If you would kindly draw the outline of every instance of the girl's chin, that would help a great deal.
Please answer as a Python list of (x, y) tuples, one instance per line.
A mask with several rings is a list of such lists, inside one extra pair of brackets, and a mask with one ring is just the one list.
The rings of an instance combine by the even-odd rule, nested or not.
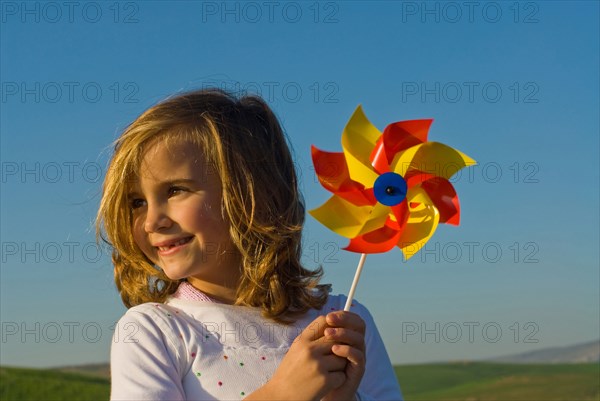
[(169, 279), (173, 281), (177, 281), (183, 279), (184, 279), (188, 276), (187, 275), (179, 274), (170, 274), (166, 272), (165, 273), (165, 274)]
[(169, 280), (175, 281), (187, 278), (188, 275), (176, 269), (171, 269), (167, 268), (167, 269), (161, 267), (162, 272), (166, 275)]

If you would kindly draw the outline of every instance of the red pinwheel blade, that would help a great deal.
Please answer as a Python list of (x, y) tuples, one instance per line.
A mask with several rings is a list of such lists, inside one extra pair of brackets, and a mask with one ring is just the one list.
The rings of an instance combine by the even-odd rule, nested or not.
[(425, 190), (437, 209), (440, 215), (440, 223), (455, 225), (459, 225), (460, 219), (460, 207), (458, 197), (452, 184), (446, 179), (439, 177), (435, 177), (423, 182), (422, 187)]
[(437, 209), (440, 215), (439, 222), (458, 226), (460, 218), (460, 207), (458, 197), (452, 184), (444, 178), (428, 173), (417, 170), (411, 170), (405, 176), (408, 187), (413, 188), (420, 186), (424, 189)]
[(408, 203), (404, 201), (399, 204), (391, 207), (395, 220), (389, 217), (387, 219), (382, 227), (351, 239), (349, 245), (343, 249), (354, 252), (361, 253), (381, 253), (389, 251), (396, 245), (407, 223), (409, 215)]
[(389, 251), (397, 245), (401, 234), (401, 231), (390, 228), (387, 224), (378, 229), (357, 237), (351, 239), (349, 245), (343, 249), (348, 251), (367, 254), (376, 253), (383, 253)]
[(349, 173), (344, 154), (343, 152), (331, 152), (323, 151), (312, 145), (311, 150), (313, 162), (318, 179), (325, 188), (331, 192), (341, 197), (358, 206), (372, 205), (376, 203), (372, 189), (366, 190), (363, 185), (351, 179)]
[(388, 125), (379, 139), (371, 154), (372, 165), (379, 174), (389, 171), (389, 165), (392, 161), (396, 153), (400, 151), (427, 141), (428, 133), (430, 127), (434, 119), (424, 119), (422, 120), (413, 120), (396, 122)]

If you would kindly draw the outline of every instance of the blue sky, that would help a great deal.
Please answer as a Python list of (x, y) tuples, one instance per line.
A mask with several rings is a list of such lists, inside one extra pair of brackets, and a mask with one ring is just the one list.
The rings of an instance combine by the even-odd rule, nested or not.
[[(453, 180), (462, 205), (461, 226), (440, 226), (425, 250), (405, 263), (399, 250), (369, 257), (356, 295), (373, 313), (394, 363), (476, 359), (592, 340), (600, 338), (599, 217), (599, 5), (594, 1), (572, 2), (361, 2), (78, 2), (71, 7), (61, 2), (1, 2), (1, 235), (2, 255), (1, 278), (2, 364), (40, 367), (107, 361), (113, 323), (125, 312), (112, 281), (112, 267), (106, 250), (95, 247), (93, 221), (112, 140), (143, 110), (172, 93), (211, 85), (263, 94), (280, 118), (292, 142), (308, 208), (315, 208), (330, 196), (315, 179), (310, 160), (310, 144), (331, 151), (341, 151), (341, 131), (358, 103), (379, 129), (394, 121), (433, 117), (430, 139), (455, 147), (480, 162)], [(347, 293), (359, 256), (339, 250), (347, 243), (309, 217), (306, 225), (304, 262), (309, 266), (323, 265), (335, 292)]]

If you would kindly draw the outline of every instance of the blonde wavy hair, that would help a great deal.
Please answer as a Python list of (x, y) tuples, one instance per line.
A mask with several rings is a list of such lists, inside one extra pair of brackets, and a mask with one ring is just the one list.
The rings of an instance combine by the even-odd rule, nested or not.
[(241, 257), (242, 276), (237, 289), (235, 304), (262, 308), (263, 315), (276, 321), (288, 323), (311, 308), (321, 308), (327, 300), (327, 286), (318, 284), (323, 272), (321, 267), (313, 271), (301, 266), (301, 236), (305, 213), (292, 158), (283, 130), (274, 114), (263, 100), (256, 96), (238, 96), (216, 89), (205, 89), (176, 95), (148, 109), (126, 128), (114, 144), (114, 153), (107, 169), (96, 225), (97, 238), (111, 246), (115, 282), (124, 304), (130, 307), (146, 302), (162, 302), (175, 291), (181, 280), (172, 281), (144, 255), (133, 239), (131, 209), (128, 198), (129, 184), (136, 179), (145, 150), (158, 141), (167, 144), (185, 140), (197, 145), (208, 164), (213, 166), (222, 184), (221, 214), (230, 223), (229, 234)]

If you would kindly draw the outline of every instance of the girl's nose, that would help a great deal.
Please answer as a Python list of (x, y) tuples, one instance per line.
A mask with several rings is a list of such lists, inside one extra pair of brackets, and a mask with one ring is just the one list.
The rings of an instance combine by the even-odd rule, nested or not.
[(172, 223), (171, 219), (168, 216), (163, 207), (149, 205), (144, 225), (144, 228), (147, 233), (154, 232), (158, 232), (165, 229), (170, 227)]

